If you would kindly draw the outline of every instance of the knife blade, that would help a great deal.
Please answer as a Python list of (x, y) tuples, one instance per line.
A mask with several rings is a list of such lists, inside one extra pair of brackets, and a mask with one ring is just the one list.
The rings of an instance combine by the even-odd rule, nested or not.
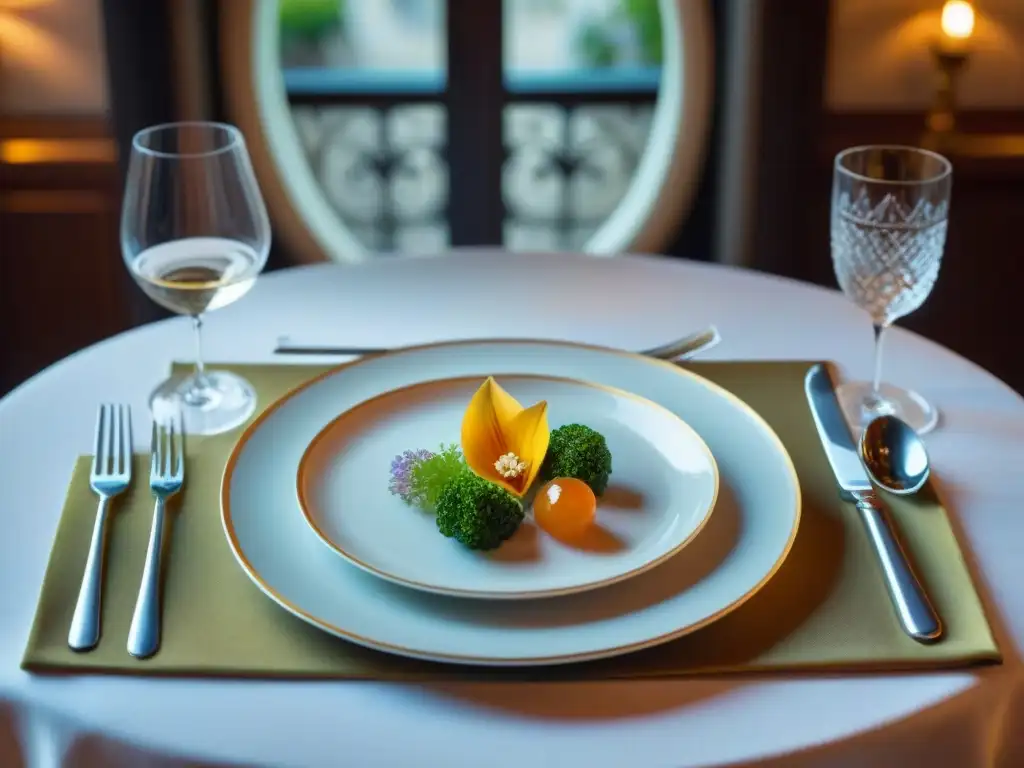
[(865, 525), (871, 542), (881, 565), (887, 589), (900, 623), (909, 636), (921, 643), (934, 643), (943, 636), (943, 625), (921, 582), (910, 563), (890, 515), (877, 494), (860, 459), (853, 437), (843, 416), (831, 378), (825, 365), (817, 364), (808, 371), (805, 380), (805, 392), (818, 434), (843, 499), (855, 503)]

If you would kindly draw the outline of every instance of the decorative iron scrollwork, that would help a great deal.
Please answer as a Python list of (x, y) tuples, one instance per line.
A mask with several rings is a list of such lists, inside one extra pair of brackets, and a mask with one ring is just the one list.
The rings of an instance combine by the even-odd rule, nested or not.
[[(402, 104), (384, 107), (300, 105), (293, 107), (293, 118), (312, 168), (326, 196), (346, 226), (369, 250), (430, 253), (449, 246), (448, 207), (449, 186), (444, 106), (433, 104)], [(507, 154), (503, 168), (504, 244), (512, 250), (581, 248), (621, 201), (631, 182), (649, 134), (653, 104), (589, 104), (566, 106), (555, 103), (524, 103), (505, 106), (504, 129)]]
[(568, 106), (549, 104), (511, 104), (505, 110), (505, 139), (508, 155), (503, 171), (503, 197), (506, 209), (505, 244), (512, 249), (580, 248), (614, 210), (628, 189), (649, 134), (654, 105), (611, 104)]
[(414, 252), (437, 251), (449, 244), (447, 217), (448, 191), (448, 168), (445, 156), (446, 131), (444, 107), (434, 104), (407, 104), (381, 108), (354, 106), (294, 106), (292, 114), (310, 165), (327, 198), (342, 220), (364, 246), (371, 250)]

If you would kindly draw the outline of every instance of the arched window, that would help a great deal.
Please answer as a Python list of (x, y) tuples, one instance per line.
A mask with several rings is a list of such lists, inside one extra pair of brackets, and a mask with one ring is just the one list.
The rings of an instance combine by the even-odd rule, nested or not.
[(712, 84), (710, 19), (704, 0), (377, 0), (282, 0), (278, 3), (234, 0), (222, 4), (221, 38), (229, 116), (249, 135), (257, 169), (279, 228), (301, 260), (357, 261), (387, 252), (428, 253), (459, 245), (498, 244), (521, 250), (582, 249), (601, 256), (627, 250), (660, 250), (686, 218), (706, 151)]

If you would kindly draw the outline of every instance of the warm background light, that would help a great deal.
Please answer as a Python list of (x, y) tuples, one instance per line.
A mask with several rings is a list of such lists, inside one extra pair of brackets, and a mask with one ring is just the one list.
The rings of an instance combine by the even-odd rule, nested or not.
[(1024, 110), (1024, 79), (1013, 74), (1024, 71), (1024, 2), (1020, 0), (986, 0), (972, 3), (974, 24), (969, 39), (956, 39), (942, 32), (943, 0), (830, 0), (833, 11), (829, 45), (829, 69), (826, 95), (828, 108), (835, 110), (895, 111), (926, 110), (931, 106), (935, 85), (935, 49), (969, 52), (970, 60), (960, 77), (957, 102), (962, 109), (1002, 110)]
[(36, 8), (48, 4), (52, 0), (0, 0), (0, 13), (7, 11), (13, 11)]
[(962, 40), (969, 38), (972, 34), (974, 28), (975, 18), (974, 10), (971, 4), (965, 0), (948, 0), (942, 9), (941, 26), (943, 33), (951, 38)]
[(106, 87), (103, 42), (101, 27), (101, 0), (0, 0), (0, 115), (86, 114), (101, 115), (106, 107)]
[(110, 142), (101, 139), (0, 139), (0, 163), (12, 165), (55, 163), (112, 162), (117, 160)]

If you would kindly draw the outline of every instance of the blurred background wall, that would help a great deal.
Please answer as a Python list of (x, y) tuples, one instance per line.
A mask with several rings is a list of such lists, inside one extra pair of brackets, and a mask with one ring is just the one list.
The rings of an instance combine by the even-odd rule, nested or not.
[[(111, 100), (106, 55), (113, 41), (104, 38), (104, 14), (119, 4), (97, 0), (0, 0), (0, 393), (59, 358), (135, 323), (116, 237), (120, 181), (110, 118)], [(828, 200), (832, 157), (841, 147), (868, 142), (918, 143), (937, 75), (928, 49), (938, 30), (941, 0), (832, 0), (826, 7), (802, 0), (709, 0), (721, 24), (735, 8), (751, 2), (761, 29), (754, 92), (759, 116), (748, 182), (754, 207), (749, 264), (754, 268), (835, 286), (828, 251)], [(987, 157), (957, 157), (950, 235), (942, 275), (934, 295), (920, 311), (901, 323), (949, 346), (1024, 390), (1024, 363), (1006, 348), (1024, 329), (1015, 308), (1022, 280), (1018, 221), (1024, 211), (1024, 150)], [(970, 131), (1024, 136), (1024, 1), (979, 0), (971, 61), (961, 83), (959, 123)], [(705, 259), (700, 238), (676, 249), (679, 255)], [(714, 184), (708, 184), (698, 206), (715, 207)], [(726, 77), (719, 71), (716, 99), (723, 102)], [(156, 13), (176, 0), (146, 0)], [(718, 51), (716, 61), (727, 68), (730, 56)], [(728, 211), (716, 211), (716, 222), (728, 221)], [(717, 132), (724, 115), (716, 110)]]
[[(104, 115), (108, 105), (100, 0), (0, 0), (0, 115)], [(830, 0), (831, 9), (825, 97), (827, 108), (837, 111), (864, 110), (924, 110), (928, 105), (935, 73), (926, 46), (939, 24), (941, 5), (933, 0)], [(966, 109), (1024, 109), (1024, 39), (1024, 4), (1018, 0), (985, 0), (978, 4), (979, 16), (976, 28), (977, 48), (962, 81), (961, 103)]]
[(68, 116), (73, 115), (103, 116), (108, 106), (104, 42), (101, 31), (102, 22), (100, 0), (0, 0), (0, 114), (17, 116), (32, 115)]
[[(923, 110), (928, 107), (936, 72), (927, 48), (941, 23), (941, 3), (925, 0), (831, 0), (832, 16), (829, 44), (826, 106), (835, 111), (868, 110)], [(1024, 109), (1024, 4), (1018, 0), (983, 0), (977, 3), (978, 14), (973, 37), (973, 47), (970, 64), (962, 76), (959, 103), (966, 109)]]

